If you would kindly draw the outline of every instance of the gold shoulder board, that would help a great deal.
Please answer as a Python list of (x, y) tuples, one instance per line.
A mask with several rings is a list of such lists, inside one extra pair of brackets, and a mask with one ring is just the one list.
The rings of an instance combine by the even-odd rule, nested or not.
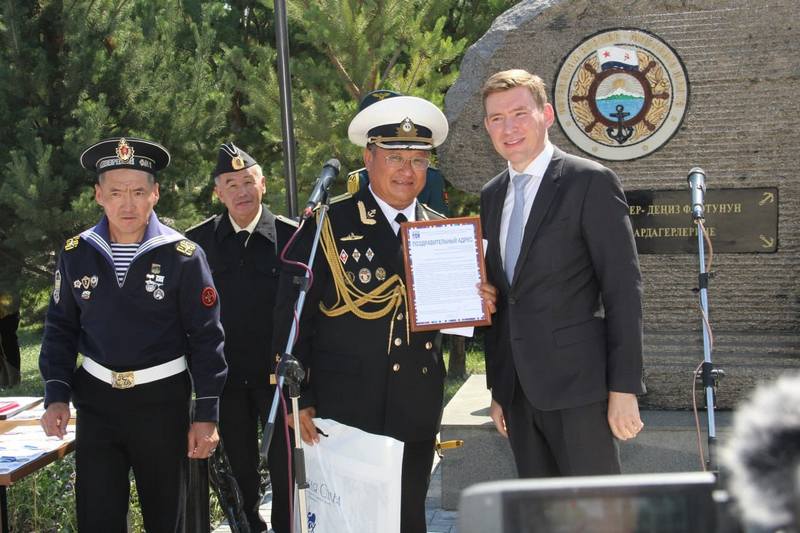
[(78, 245), (80, 241), (80, 237), (79, 235), (68, 239), (65, 244), (64, 248), (65, 252), (76, 248)]
[(359, 169), (352, 172), (348, 174), (346, 186), (348, 193), (353, 194), (357, 193), (360, 188), (360, 171), (363, 169)]
[(192, 242), (188, 240), (180, 240), (176, 245), (176, 249), (179, 253), (188, 257), (191, 257), (194, 253), (197, 247), (197, 245)]

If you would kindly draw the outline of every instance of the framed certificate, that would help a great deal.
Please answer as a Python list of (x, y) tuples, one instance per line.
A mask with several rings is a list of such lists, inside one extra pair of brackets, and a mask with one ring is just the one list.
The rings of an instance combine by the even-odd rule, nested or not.
[(446, 328), (490, 325), (491, 316), (487, 306), (479, 295), (478, 285), (486, 280), (481, 227), (479, 217), (464, 217), (429, 221), (406, 222), (401, 225), (410, 325), (412, 331), (436, 330)]

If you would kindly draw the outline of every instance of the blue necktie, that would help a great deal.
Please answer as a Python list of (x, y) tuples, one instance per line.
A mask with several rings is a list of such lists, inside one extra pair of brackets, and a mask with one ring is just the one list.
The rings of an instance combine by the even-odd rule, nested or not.
[(511, 283), (514, 275), (515, 266), (519, 256), (525, 224), (524, 213), (524, 191), (527, 184), (533, 176), (526, 174), (518, 174), (512, 181), (514, 188), (514, 202), (512, 212), (509, 220), (508, 229), (505, 246), (505, 259), (504, 266), (508, 281)]

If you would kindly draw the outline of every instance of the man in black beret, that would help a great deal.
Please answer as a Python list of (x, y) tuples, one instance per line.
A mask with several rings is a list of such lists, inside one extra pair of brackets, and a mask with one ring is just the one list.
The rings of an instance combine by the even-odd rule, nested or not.
[[(260, 494), (258, 428), (265, 423), (274, 393), (274, 385), (270, 385), (273, 309), (278, 282), (280, 248), (297, 226), (293, 221), (273, 214), (261, 201), (266, 188), (261, 168), (252, 157), (230, 141), (219, 148), (217, 165), (212, 174), (215, 184), (215, 194), (226, 207), (223, 212), (208, 219), (187, 231), (187, 236), (200, 245), (206, 252), (222, 302), (221, 318), (226, 336), (225, 354), (229, 367), (229, 376), (220, 402), (220, 432), (231, 467), (243, 496), (243, 503), (251, 532), (266, 531), (266, 524), (259, 515)], [(272, 488), (272, 506), (271, 525), (276, 533), (289, 533), (289, 495), (291, 491), (288, 469), (288, 452), (284, 431), (278, 429), (272, 439), (267, 460)], [(277, 420), (280, 429), (283, 418), (280, 414)]]
[[(63, 438), (68, 430), (70, 399), (77, 409), (76, 452), (76, 499), (78, 528), (83, 533), (126, 532), (129, 497), (129, 471), (133, 469), (146, 531), (173, 532), (184, 531), (187, 458), (206, 459), (217, 446), (218, 401), (226, 375), (217, 292), (202, 249), (160, 222), (153, 211), (160, 194), (154, 175), (169, 164), (170, 154), (159, 144), (139, 138), (111, 138), (91, 146), (81, 156), (82, 167), (97, 173), (95, 197), (105, 214), (95, 226), (67, 240), (59, 258), (44, 331), (39, 364), (45, 383), (45, 412), (40, 422), (47, 435)], [(190, 401), (193, 383), (195, 396), (194, 420), (190, 421)], [(77, 353), (83, 354), (83, 365), (76, 368)]]

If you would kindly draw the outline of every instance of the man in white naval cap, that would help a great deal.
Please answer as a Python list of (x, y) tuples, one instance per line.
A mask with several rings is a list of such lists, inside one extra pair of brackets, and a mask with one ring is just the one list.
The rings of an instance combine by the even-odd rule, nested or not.
[[(322, 234), (322, 250), (313, 266), (314, 281), (306, 300), (294, 353), (311, 375), (301, 392), (300, 407), (301, 436), (308, 445), (319, 441), (312, 417), (329, 418), (371, 433), (393, 437), (405, 443), (402, 470), (401, 525), (402, 533), (425, 533), (425, 500), (442, 408), (445, 367), (437, 347), (439, 331), (410, 332), (405, 294), (405, 277), (399, 232), (401, 222), (442, 218), (416, 200), (425, 183), (431, 150), (445, 141), (448, 131), (447, 119), (435, 105), (419, 97), (399, 96), (374, 102), (360, 111), (349, 124), (349, 140), (363, 148), (364, 163), (369, 175), (369, 186), (333, 200)], [(297, 292), (291, 281), (297, 270), (283, 270), (276, 307), (275, 350), (282, 349), (292, 318), (292, 307)], [(315, 227), (308, 225), (290, 254), (294, 260), (307, 258)], [(484, 296), (493, 302), (490, 289), (483, 289)]]

